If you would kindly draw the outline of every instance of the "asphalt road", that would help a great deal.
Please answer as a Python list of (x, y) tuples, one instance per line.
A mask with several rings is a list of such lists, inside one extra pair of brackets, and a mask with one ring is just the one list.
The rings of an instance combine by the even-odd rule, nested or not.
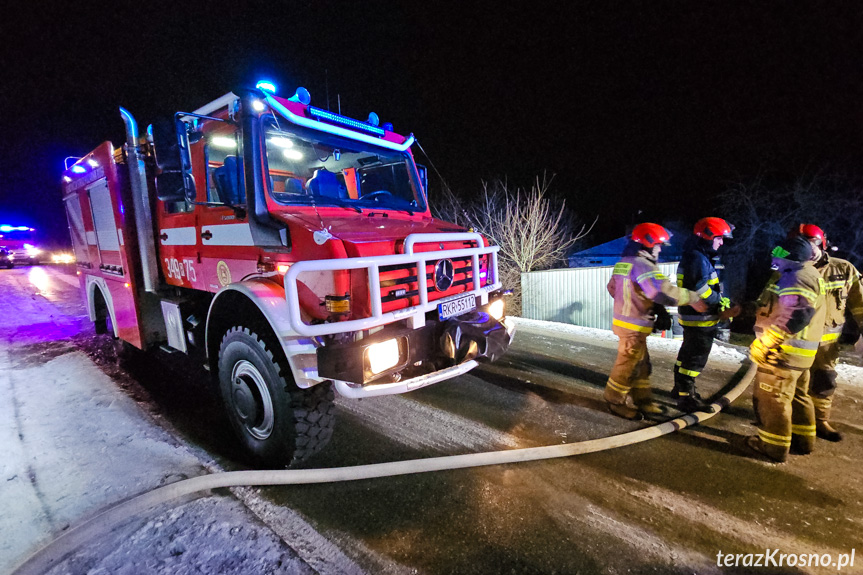
[[(815, 453), (777, 466), (749, 455), (740, 443), (753, 429), (749, 393), (702, 426), (631, 447), (563, 459), (342, 483), (235, 490), (234, 494), (308, 565), (317, 572), (422, 573), (837, 573), (837, 566), (811, 567), (809, 554), (831, 554), (831, 563), (858, 547), (854, 567), (844, 566), (842, 573), (862, 572), (863, 487), (860, 481), (863, 432), (859, 419), (863, 382), (842, 381), (833, 418), (847, 438), (838, 445), (819, 441)], [(574, 442), (617, 434), (646, 425), (623, 421), (604, 411), (601, 391), (616, 348), (614, 338), (601, 332), (559, 329), (536, 322), (520, 322), (514, 345), (502, 360), (455, 379), (407, 395), (361, 400), (338, 399), (339, 418), (331, 445), (304, 466), (323, 468)], [(111, 341), (93, 335), (83, 310), (72, 269), (46, 267), (0, 271), (0, 329), (10, 361), (41, 362), (81, 350), (164, 434), (167, 442), (176, 442), (210, 469), (243, 469), (216, 403), (208, 395), (205, 373), (176, 356), (141, 356), (121, 366), (115, 364)], [(658, 399), (670, 406), (671, 369), (676, 355), (673, 342), (650, 340)], [(741, 353), (722, 347), (700, 382), (701, 393), (716, 393), (737, 370)], [(795, 566), (776, 566), (780, 554), (808, 555)], [(718, 554), (741, 554), (736, 566), (716, 566)], [(767, 567), (744, 566), (768, 552)], [(29, 453), (18, 457), (38, 459), (47, 455)]]

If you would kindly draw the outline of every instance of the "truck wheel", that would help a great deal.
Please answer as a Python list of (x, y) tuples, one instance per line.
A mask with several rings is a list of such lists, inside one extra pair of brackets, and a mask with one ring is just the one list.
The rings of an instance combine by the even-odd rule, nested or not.
[(245, 451), (256, 464), (277, 467), (285, 466), (305, 460), (325, 446), (331, 437), (334, 424), (334, 396), (330, 381), (302, 390), (296, 386), (282, 351), (272, 337), (263, 337), (247, 327), (235, 326), (226, 333), (220, 345), (218, 367), (220, 394), (232, 427)]

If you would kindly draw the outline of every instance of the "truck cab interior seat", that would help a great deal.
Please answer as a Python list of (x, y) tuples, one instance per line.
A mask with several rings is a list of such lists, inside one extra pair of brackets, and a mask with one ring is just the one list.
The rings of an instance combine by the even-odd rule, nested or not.
[(348, 198), (347, 188), (340, 183), (336, 175), (323, 168), (319, 168), (307, 184), (309, 191), (316, 196), (344, 199)]
[(219, 197), (222, 201), (233, 205), (237, 205), (245, 203), (245, 198), (244, 187), (242, 177), (242, 160), (236, 156), (230, 155), (225, 157), (224, 164), (214, 170), (214, 178)]

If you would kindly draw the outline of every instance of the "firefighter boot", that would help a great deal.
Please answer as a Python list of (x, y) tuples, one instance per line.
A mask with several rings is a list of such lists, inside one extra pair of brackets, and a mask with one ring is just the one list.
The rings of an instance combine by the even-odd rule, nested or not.
[(816, 419), (816, 433), (817, 437), (833, 442), (840, 442), (843, 438), (842, 434), (830, 425), (829, 418), (832, 406), (832, 395), (825, 398), (812, 396)]
[(666, 409), (652, 400), (652, 391), (648, 380), (644, 380), (632, 382), (631, 395), (633, 402), (638, 410), (646, 417), (651, 417), (662, 416), (666, 414)]
[(787, 458), (787, 450), (778, 449), (763, 442), (760, 437), (756, 435), (746, 437), (745, 441), (745, 445), (754, 452), (776, 463), (784, 463)]
[(636, 407), (629, 393), (629, 388), (624, 388), (609, 378), (604, 393), (604, 398), (611, 413), (628, 420), (639, 420), (643, 418), (642, 414)]
[(677, 406), (680, 411), (688, 413), (696, 412), (715, 413), (715, 408), (700, 397), (702, 396), (694, 391), (687, 395), (679, 395), (677, 401)]
[(833, 428), (827, 420), (816, 420), (816, 433), (817, 437), (833, 442), (841, 442), (843, 438), (843, 434)]

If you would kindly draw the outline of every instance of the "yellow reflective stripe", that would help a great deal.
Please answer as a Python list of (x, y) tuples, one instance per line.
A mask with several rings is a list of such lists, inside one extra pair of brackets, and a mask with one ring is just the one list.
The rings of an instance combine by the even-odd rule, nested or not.
[(805, 298), (811, 302), (815, 302), (817, 300), (818, 294), (804, 288), (797, 288), (793, 287), (783, 289), (778, 292), (779, 296), (795, 295), (799, 295)]
[(843, 288), (845, 286), (845, 282), (843, 281), (837, 281), (833, 282), (826, 282), (825, 285), (825, 290), (830, 291)]
[(620, 392), (618, 393), (626, 394), (630, 391), (630, 387), (624, 386), (620, 384), (609, 378), (606, 384), (614, 390)]
[(665, 276), (659, 271), (653, 270), (655, 271), (649, 271), (642, 274), (637, 277), (636, 281), (639, 283), (647, 279), (653, 278), (655, 277), (661, 279), (665, 279)]
[(720, 283), (718, 278), (714, 278), (707, 281), (708, 285), (719, 285), (719, 283)]
[(642, 326), (623, 321), (615, 318), (612, 325), (643, 333), (650, 333), (653, 331), (652, 327)]
[(709, 327), (714, 326), (718, 324), (718, 320), (699, 321), (695, 321), (679, 319), (678, 321), (680, 325), (688, 327)]
[(785, 344), (782, 344), (781, 347), (784, 353), (800, 357), (813, 357), (817, 354), (817, 349), (806, 349), (800, 348)]
[(786, 447), (790, 446), (791, 442), (791, 436), (783, 436), (770, 433), (759, 428), (758, 432), (760, 439), (766, 443), (778, 446)]
[(842, 334), (838, 332), (836, 333), (826, 333), (822, 336), (821, 341), (824, 342), (833, 342), (838, 340), (841, 335)]
[(804, 436), (816, 436), (816, 425), (792, 425), (792, 434)]
[(649, 388), (650, 384), (649, 380), (640, 380), (636, 381), (633, 381), (631, 385), (632, 389), (642, 389)]
[(628, 275), (633, 265), (633, 264), (625, 262), (618, 262), (614, 267), (613, 271), (613, 275)]
[(704, 285), (703, 287), (697, 290), (696, 291), (701, 298), (705, 299), (709, 297), (713, 292), (713, 291), (708, 285)]
[(682, 365), (682, 361), (678, 360), (675, 363), (676, 366), (680, 367)]
[(624, 281), (624, 292), (623, 315), (630, 315), (632, 306), (631, 299), (631, 281), (628, 277)]
[(688, 370), (680, 367), (678, 371), (682, 374), (693, 377), (697, 377), (701, 374), (700, 373), (699, 371)]

